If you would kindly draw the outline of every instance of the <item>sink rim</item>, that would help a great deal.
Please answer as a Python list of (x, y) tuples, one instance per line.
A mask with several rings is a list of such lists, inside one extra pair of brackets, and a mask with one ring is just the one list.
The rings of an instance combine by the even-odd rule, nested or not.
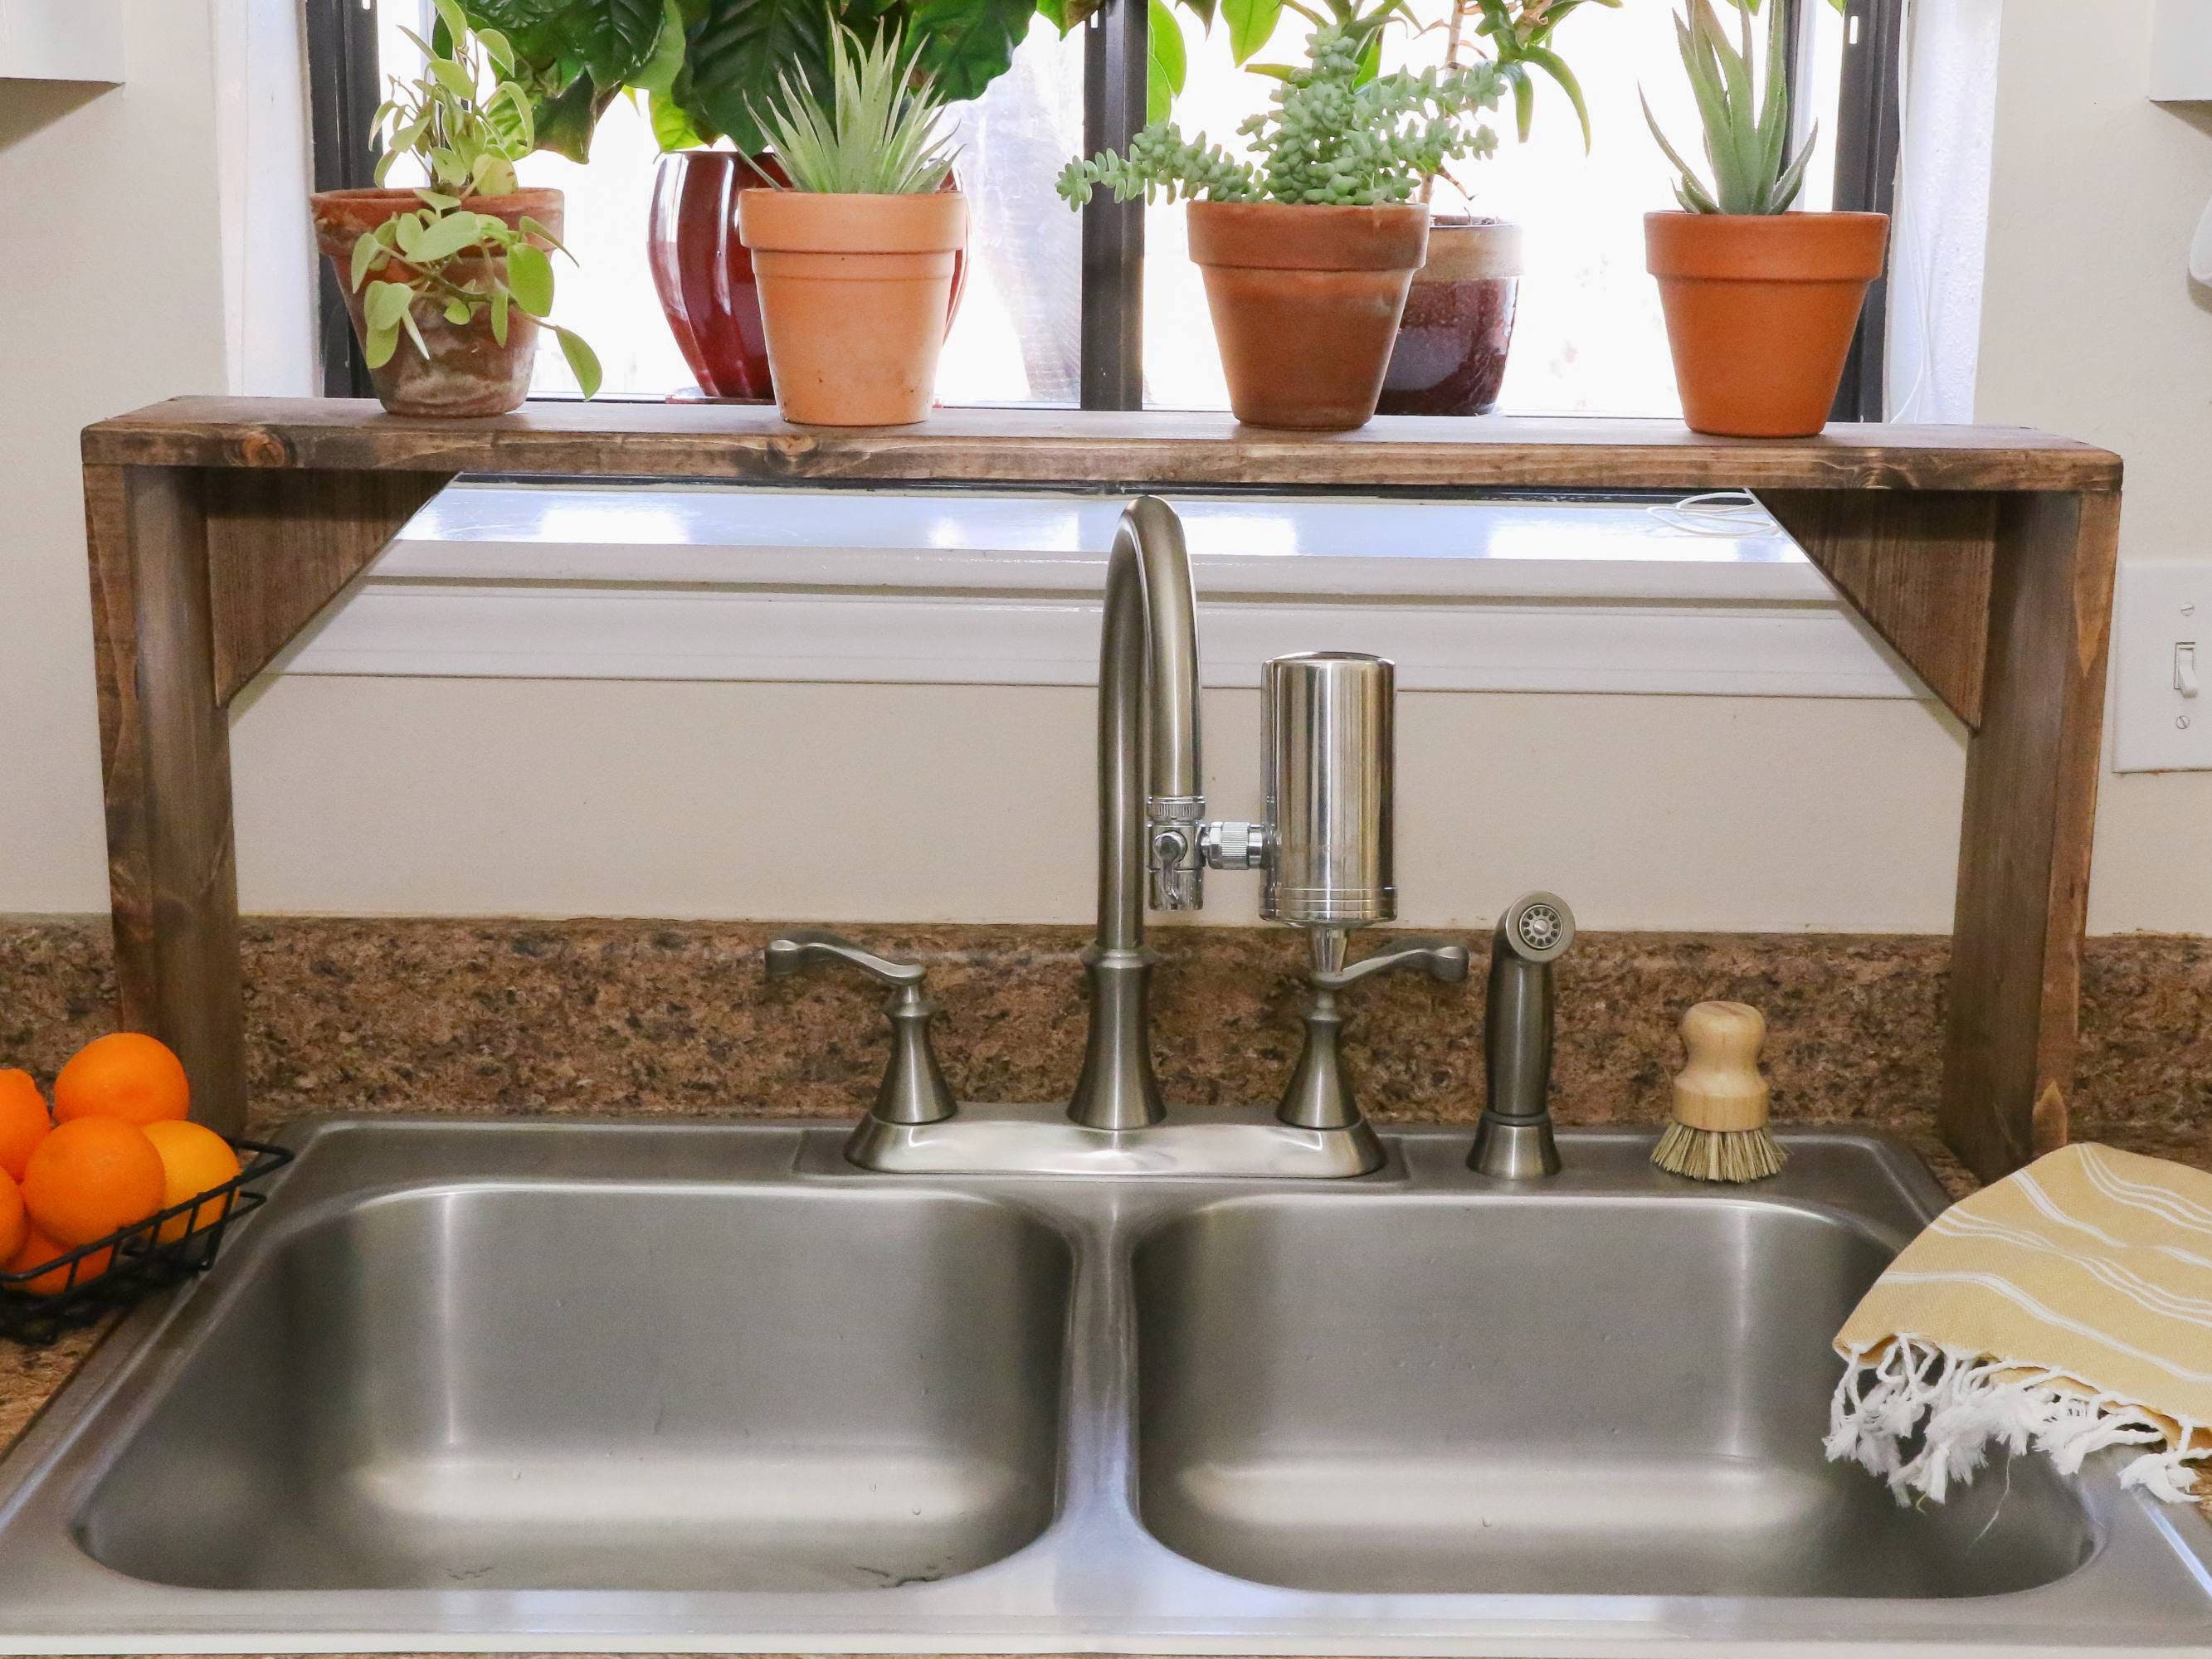
[[(1951, 1650), (1960, 1637), (2017, 1648), (2104, 1640), (2177, 1648), (2201, 1644), (2212, 1616), (2212, 1530), (2197, 1516), (2165, 1516), (2095, 1467), (2081, 1481), (2101, 1544), (2090, 1563), (2058, 1583), (1969, 1601), (1292, 1591), (1258, 1585), (1189, 1563), (1142, 1531), (1130, 1482), (1132, 1414), (1127, 1297), (1113, 1289), (1146, 1227), (1208, 1202), (1267, 1196), (1285, 1182), (891, 1176), (851, 1170), (836, 1154), (848, 1124), (789, 1119), (690, 1121), (329, 1115), (289, 1125), (283, 1138), (303, 1154), (206, 1281), (129, 1315), (0, 1462), (0, 1651), (602, 1650), (616, 1641), (634, 1650), (1034, 1652), (1091, 1650), (1331, 1654), (1680, 1654), (1682, 1642), (1765, 1654), (1845, 1634), (1893, 1652)], [(945, 1188), (1059, 1220), (1077, 1257), (1064, 1361), (1060, 1510), (1032, 1543), (989, 1566), (930, 1584), (838, 1592), (179, 1591), (126, 1578), (94, 1564), (52, 1527), (55, 1502), (107, 1461), (143, 1396), (295, 1216), (331, 1194), (375, 1190), (362, 1176), (394, 1146), (428, 1159), (529, 1165), (583, 1136), (659, 1162), (721, 1159), (709, 1187), (754, 1182)], [(1900, 1140), (1877, 1131), (1814, 1126), (1781, 1132), (1800, 1158), (1778, 1191), (1798, 1199), (1814, 1164), (1849, 1172), (1868, 1196), (1845, 1212), (1931, 1216), (1946, 1203), (1942, 1188)], [(1486, 1180), (1462, 1170), (1468, 1126), (1394, 1125), (1382, 1129), (1405, 1177), (1288, 1188), (1298, 1199), (1340, 1203), (1385, 1193), (1417, 1200), (1437, 1183), (1471, 1191)], [(1629, 1127), (1564, 1130), (1570, 1169), (1540, 1197), (1673, 1180), (1638, 1168), (1655, 1136)]]

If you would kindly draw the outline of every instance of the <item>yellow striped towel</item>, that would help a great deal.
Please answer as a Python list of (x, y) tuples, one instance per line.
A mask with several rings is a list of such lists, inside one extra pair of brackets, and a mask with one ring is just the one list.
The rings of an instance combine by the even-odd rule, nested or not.
[(1941, 1502), (1952, 1481), (1969, 1482), (1995, 1443), (2012, 1452), (2043, 1451), (2069, 1474), (2092, 1453), (2115, 1445), (2141, 1449), (2122, 1470), (2122, 1482), (2176, 1502), (2212, 1493), (2212, 1174), (2090, 1143), (2067, 1146), (1952, 1206), (1905, 1249), (1862, 1300), (1835, 1340), (1849, 1369), (1832, 1401), (1827, 1456), (1853, 1459), (1887, 1481), (1902, 1503), (1917, 1495)]

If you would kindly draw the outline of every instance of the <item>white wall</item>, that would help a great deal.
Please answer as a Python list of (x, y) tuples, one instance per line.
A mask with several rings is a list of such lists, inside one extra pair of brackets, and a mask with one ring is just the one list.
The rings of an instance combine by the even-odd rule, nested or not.
[(210, 19), (204, 0), (130, 0), (126, 18), (127, 82), (112, 89), (52, 82), (0, 82), (0, 911), (83, 911), (104, 908), (105, 862), (77, 434), (87, 422), (167, 396), (218, 389), (224, 384)]
[[(280, 679), (244, 700), (236, 732), (241, 884), (249, 908), (276, 910), (1082, 920), (1091, 907), (1089, 700), (1066, 690)], [(1556, 884), (1592, 927), (1936, 929), (1948, 927), (1961, 760), (1957, 734), (1923, 704), (1434, 694), (1401, 700), (1400, 882), (1409, 922), (1474, 926), (1525, 886)], [(75, 432), (84, 422), (175, 392), (220, 389), (250, 369), (253, 350), (228, 350), (215, 167), (221, 102), (206, 10), (185, 0), (133, 0), (129, 85), (101, 95), (0, 88), (0, 911), (94, 911), (106, 902)], [(2212, 119), (2154, 107), (2141, 98), (2145, 0), (2109, 0), (2090, 31), (2046, 2), (2006, 6), (1979, 414), (2049, 426), (2112, 444), (2129, 459), (2128, 556), (2197, 550), (2212, 430), (2212, 301), (2184, 284), (2180, 249), (2212, 183)], [(2212, 932), (2212, 776), (2106, 779), (2092, 926)], [(1210, 787), (1223, 809), (1252, 804), (1256, 732), (1249, 693), (1208, 697)], [(1219, 878), (1218, 921), (1250, 915), (1251, 884)], [(124, 231), (159, 257), (150, 266), (115, 258)]]
[[(2003, 16), (1977, 414), (1983, 420), (2049, 427), (2111, 447), (2126, 461), (2122, 559), (2212, 558), (2212, 290), (2189, 282), (2185, 261), (2191, 233), (2212, 190), (2212, 104), (2155, 106), (2144, 96), (2153, 0), (2102, 0), (2091, 12), (2042, 0), (2008, 0)], [(2103, 781), (2090, 908), (2094, 930), (2169, 929), (2212, 933), (2212, 774), (2106, 775)]]

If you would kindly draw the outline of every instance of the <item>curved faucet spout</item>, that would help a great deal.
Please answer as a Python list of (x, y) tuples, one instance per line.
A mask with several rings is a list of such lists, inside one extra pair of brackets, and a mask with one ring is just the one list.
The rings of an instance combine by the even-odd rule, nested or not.
[(1090, 1038), (1069, 1115), (1086, 1126), (1118, 1131), (1157, 1122), (1164, 1115), (1150, 1051), (1147, 988), (1152, 957), (1143, 944), (1146, 895), (1157, 910), (1197, 909), (1203, 903), (1199, 673), (1194, 586), (1180, 522), (1164, 501), (1145, 495), (1122, 514), (1107, 566), (1098, 706), (1099, 837), (1097, 940), (1086, 955), (1092, 988)]

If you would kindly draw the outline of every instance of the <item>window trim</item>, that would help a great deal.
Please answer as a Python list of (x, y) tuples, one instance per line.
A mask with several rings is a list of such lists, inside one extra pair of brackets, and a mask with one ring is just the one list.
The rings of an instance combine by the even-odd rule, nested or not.
[[(1116, 203), (1100, 191), (1081, 212), (1080, 408), (1129, 411), (1143, 408), (1143, 319), (1144, 204)], [(1891, 212), (1901, 132), (1898, 85), (1902, 61), (1905, 0), (1846, 0), (1844, 52), (1835, 122), (1836, 180), (1833, 204), (1838, 210)], [(307, 32), (315, 189), (363, 188), (373, 183), (376, 154), (368, 128), (380, 96), (374, 0), (308, 0)], [(1085, 150), (1122, 149), (1144, 123), (1148, 47), (1147, 0), (1103, 0), (1085, 25)], [(1830, 418), (1856, 421), (1884, 418), (1887, 276), (1874, 283), (1862, 313)], [(318, 258), (322, 383), (328, 397), (368, 397), (373, 390), (335, 274)], [(1804, 9), (1829, 0), (1781, 0), (1780, 20), (1792, 32), (1790, 84), (1797, 85), (1812, 39)]]

